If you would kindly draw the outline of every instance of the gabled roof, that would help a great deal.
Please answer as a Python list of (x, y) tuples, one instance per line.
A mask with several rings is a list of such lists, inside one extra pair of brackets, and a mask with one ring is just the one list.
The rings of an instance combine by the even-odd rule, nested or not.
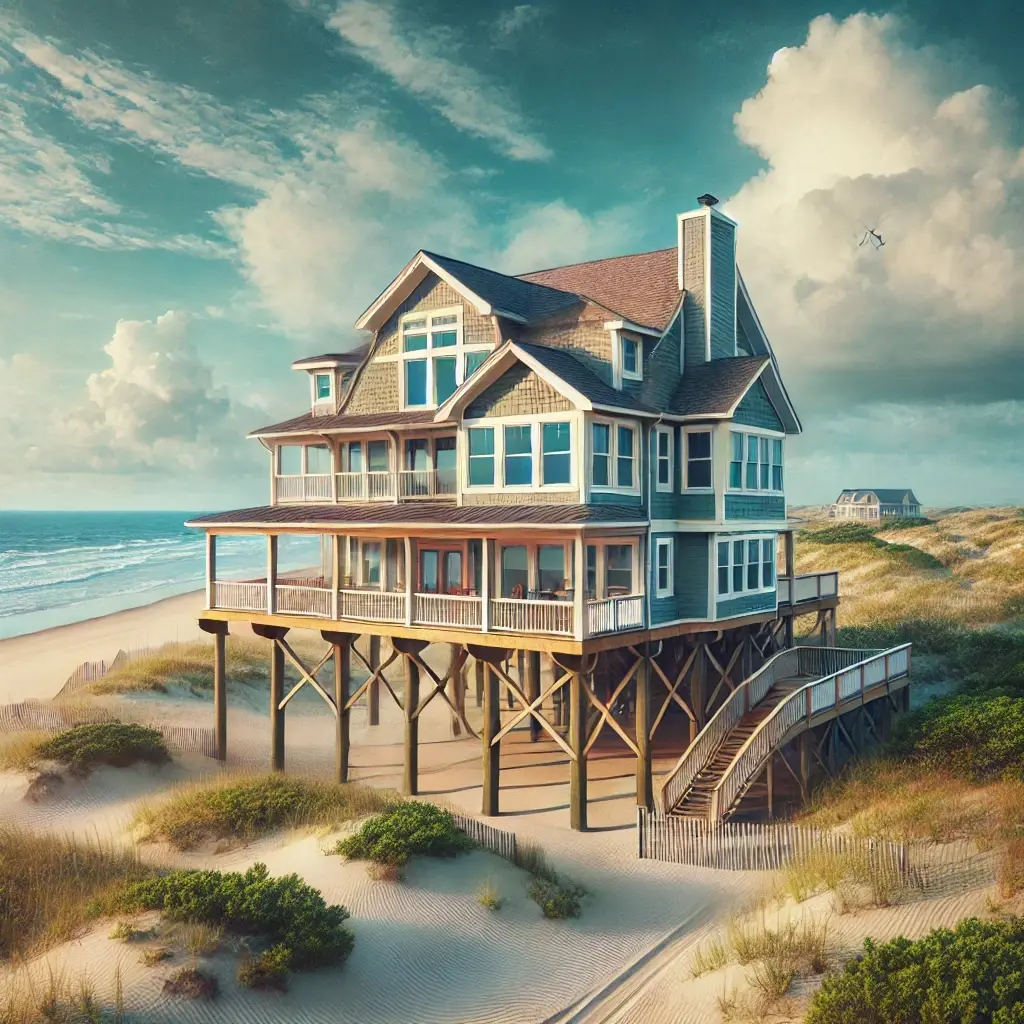
[(520, 279), (575, 293), (593, 300), (633, 322), (661, 331), (669, 326), (679, 301), (677, 248), (671, 248), (534, 271), (519, 275)]
[(440, 528), (500, 525), (573, 526), (647, 523), (647, 515), (641, 505), (584, 505), (580, 504), (459, 506), (416, 502), (394, 504), (384, 502), (371, 504), (314, 505), (306, 504), (266, 506), (196, 516), (185, 525), (199, 527), (288, 525), (311, 528), (384, 525), (397, 527), (427, 524)]
[(332, 415), (317, 415), (307, 413), (282, 422), (262, 427), (249, 433), (249, 437), (277, 436), (292, 434), (326, 433), (346, 430), (399, 428), (414, 426), (431, 426), (435, 421), (435, 410), (411, 410), (352, 415), (343, 412)]
[(370, 347), (368, 343), (347, 352), (341, 353), (328, 353), (307, 357), (294, 361), (291, 365), (292, 369), (301, 369), (318, 368), (324, 366), (349, 366), (354, 367), (359, 365), (365, 357)]
[(872, 495), (882, 504), (920, 504), (914, 495), (911, 489), (874, 489), (852, 488), (841, 491), (840, 498), (850, 496), (852, 501), (863, 501)]
[(770, 364), (768, 355), (758, 355), (713, 360), (700, 365), (687, 367), (666, 413), (672, 416), (688, 418), (729, 418), (748, 390)]
[(620, 392), (606, 383), (593, 371), (566, 349), (511, 341), (492, 352), (478, 370), (469, 378), (438, 408), (435, 418), (436, 422), (446, 422), (460, 418), (472, 400), (499, 379), (518, 361), (530, 368), (578, 409), (630, 413), (653, 416), (657, 414), (632, 398), (628, 393)]

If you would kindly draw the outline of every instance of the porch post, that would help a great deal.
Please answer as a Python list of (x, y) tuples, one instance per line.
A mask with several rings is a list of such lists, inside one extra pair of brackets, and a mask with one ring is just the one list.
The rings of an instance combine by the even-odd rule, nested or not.
[[(541, 660), (540, 651), (526, 651), (526, 695), (531, 704), (541, 695)], [(529, 730), (531, 742), (537, 742), (540, 732), (540, 724), (532, 714), (529, 718)]]
[(645, 644), (641, 651), (643, 656), (635, 677), (636, 690), (635, 711), (635, 729), (638, 752), (636, 771), (636, 783), (637, 805), (649, 811), (654, 809), (652, 766), (652, 755), (650, 733), (649, 653)]
[(213, 684), (214, 696), (214, 758), (223, 762), (227, 755), (226, 744), (227, 722), (226, 709), (226, 640), (228, 633), (228, 623), (209, 619), (200, 619), (198, 624), (202, 631), (213, 634), (214, 640)]
[(801, 795), (804, 801), (808, 800), (811, 794), (812, 748), (814, 737), (813, 732), (809, 729), (805, 729), (799, 737), (800, 779)]
[(336, 621), (339, 617), (340, 604), (341, 548), (341, 537), (336, 533), (331, 535), (332, 584), (331, 599), (331, 617)]
[(339, 452), (337, 443), (332, 441), (330, 445), (331, 457), (330, 463), (331, 469), (331, 502), (337, 504), (338, 499)]
[(484, 663), (478, 659), (474, 659), (475, 679), (475, 689), (476, 705), (478, 708), (482, 706), (483, 700), (485, 683), (484, 682), (485, 676)]
[(794, 618), (792, 611), (795, 604), (795, 578), (794, 535), (792, 530), (782, 531), (782, 537), (784, 542), (785, 574), (789, 579), (791, 614), (785, 617), (785, 647), (790, 650), (794, 645)]
[(278, 502), (277, 491), (277, 483), (279, 456), (279, 445), (273, 444), (270, 451), (270, 504), (275, 506)]
[(574, 540), (573, 552), (574, 556), (574, 577), (573, 581), (574, 615), (574, 626), (573, 635), (576, 640), (582, 640), (585, 635), (585, 588), (586, 578), (585, 547), (583, 535), (579, 533)]
[(215, 608), (216, 596), (216, 535), (207, 531), (206, 538), (206, 606), (208, 610)]
[(414, 797), (418, 792), (418, 702), (420, 683), (420, 674), (419, 667), (410, 655), (404, 657), (406, 680), (404, 699), (405, 711), (405, 726), (403, 794)]
[(276, 596), (276, 586), (278, 571), (278, 536), (270, 533), (267, 537), (267, 614), (275, 614), (277, 605)]
[(491, 629), (491, 607), (490, 603), (492, 586), (491, 581), (491, 575), (494, 559), (494, 542), (492, 538), (484, 538), (482, 542), (481, 589), (481, 632), (488, 633)]
[(498, 677), (491, 664), (484, 662), (477, 662), (483, 666), (484, 682), (484, 703), (482, 736), (483, 754), (483, 781), (482, 814), (486, 816), (496, 816), (499, 812), (500, 762), (500, 743), (495, 741), (495, 737), (500, 729), (500, 705)]
[(346, 643), (334, 643), (335, 696), (336, 718), (336, 774), (338, 783), (347, 783), (349, 779), (350, 739), (350, 712), (347, 706), (350, 693), (351, 671), (351, 637)]
[(411, 626), (413, 621), (416, 566), (414, 562), (414, 546), (411, 538), (407, 534), (404, 539), (405, 577), (405, 626)]

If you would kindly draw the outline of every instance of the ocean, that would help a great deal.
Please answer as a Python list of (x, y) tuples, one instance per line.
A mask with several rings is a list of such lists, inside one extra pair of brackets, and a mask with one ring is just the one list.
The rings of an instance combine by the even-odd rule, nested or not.
[[(172, 512), (28, 512), (0, 511), (0, 639), (124, 610), (199, 589), (205, 585), (205, 540), (203, 532), (184, 528), (185, 520), (200, 513)], [(266, 560), (265, 541), (260, 537), (220, 537), (217, 550), (218, 576), (222, 578), (264, 575)], [(315, 541), (309, 554), (318, 552)]]

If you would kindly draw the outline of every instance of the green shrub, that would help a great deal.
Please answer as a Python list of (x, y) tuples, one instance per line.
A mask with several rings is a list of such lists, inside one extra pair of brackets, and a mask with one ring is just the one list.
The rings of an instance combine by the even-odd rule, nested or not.
[(165, 840), (180, 850), (188, 850), (209, 839), (236, 839), (250, 841), (277, 829), (309, 825), (332, 826), (391, 804), (396, 797), (384, 791), (353, 784), (345, 785), (298, 777), (288, 777), (275, 773), (265, 775), (229, 776), (183, 787), (163, 802), (143, 809), (135, 818), (149, 839)]
[(807, 1024), (891, 1024), (895, 1022), (989, 1022), (1007, 1024), (1024, 1021), (1024, 923), (1020, 920), (989, 922), (970, 919), (960, 922), (954, 930), (938, 929), (916, 942), (902, 937), (881, 945), (865, 939), (863, 954), (840, 972), (827, 977), (814, 999), (806, 1019)]
[(1024, 778), (1024, 698), (1006, 695), (960, 693), (937, 699), (898, 720), (893, 739), (893, 753), (922, 763), (925, 768), (949, 771), (975, 783), (1005, 777)]
[(936, 521), (925, 517), (893, 517), (882, 520), (882, 529), (887, 530), (902, 530), (934, 525)]
[(142, 761), (160, 764), (171, 759), (162, 735), (156, 730), (134, 724), (111, 721), (81, 725), (60, 733), (40, 745), (38, 749), (41, 757), (65, 764), (75, 773), (84, 773), (99, 765), (123, 767)]
[(120, 908), (127, 912), (159, 909), (169, 920), (218, 924), (235, 933), (259, 936), (290, 950), (292, 963), (297, 969), (344, 962), (351, 951), (354, 939), (344, 923), (350, 915), (345, 907), (327, 905), (319, 892), (306, 884), (296, 874), (280, 877), (269, 877), (265, 864), (255, 864), (244, 874), (202, 870), (177, 870), (165, 875), (133, 884), (125, 889), (119, 901)]
[(877, 527), (858, 522), (846, 522), (827, 526), (816, 529), (800, 531), (800, 538), (810, 543), (821, 544), (843, 544), (858, 543), (879, 544), (876, 537)]
[(451, 813), (428, 803), (405, 801), (392, 806), (365, 822), (358, 832), (339, 841), (333, 852), (353, 860), (369, 860), (380, 864), (403, 865), (413, 856), (451, 857), (470, 849), (475, 845), (469, 837), (457, 827)]
[(288, 972), (292, 962), (291, 949), (279, 943), (255, 957), (248, 955), (244, 956), (238, 967), (237, 980), (244, 987), (267, 990), (286, 991), (288, 986)]
[(582, 887), (563, 881), (554, 881), (544, 878), (534, 877), (528, 888), (528, 896), (539, 905), (545, 918), (560, 919), (579, 917), (581, 912), (581, 901), (586, 892)]

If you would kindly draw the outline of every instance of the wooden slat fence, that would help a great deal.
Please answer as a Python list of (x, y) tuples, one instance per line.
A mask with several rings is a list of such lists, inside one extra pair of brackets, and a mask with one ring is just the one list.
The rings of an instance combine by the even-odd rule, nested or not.
[[(85, 685), (102, 679), (114, 664), (102, 660), (93, 662), (86, 662), (79, 665), (70, 676), (56, 695), (57, 698), (67, 697)], [(119, 651), (118, 657), (124, 652)]]
[(200, 727), (173, 725), (151, 725), (161, 733), (168, 745), (174, 747), (180, 751), (197, 753), (212, 758), (216, 758), (216, 748), (215, 733), (213, 729)]
[(72, 707), (44, 704), (33, 700), (19, 703), (0, 705), (0, 733), (6, 733), (30, 730), (58, 732), (86, 723), (109, 721), (114, 717), (103, 708)]
[(498, 829), (474, 818), (451, 812), (457, 827), (469, 835), (472, 839), (491, 852), (515, 863), (517, 854), (516, 837), (514, 833)]

